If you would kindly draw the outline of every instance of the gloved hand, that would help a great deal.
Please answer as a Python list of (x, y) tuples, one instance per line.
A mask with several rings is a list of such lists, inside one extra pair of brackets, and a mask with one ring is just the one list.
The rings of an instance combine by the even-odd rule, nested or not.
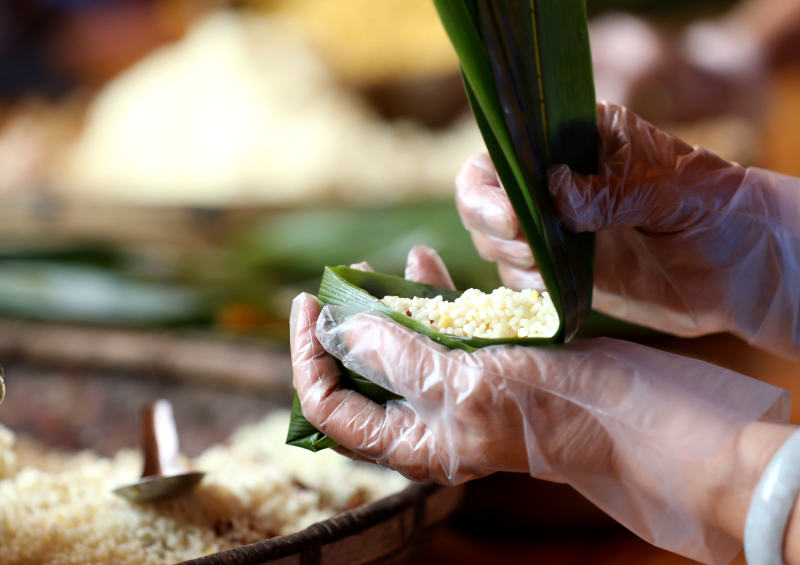
[[(598, 339), (556, 347), (491, 346), (472, 353), (448, 349), (419, 334), (374, 313), (351, 314), (341, 307), (321, 306), (313, 296), (304, 293), (294, 300), (291, 318), (291, 341), (294, 382), (307, 420), (358, 456), (398, 470), (410, 478), (456, 484), (497, 471), (516, 471), (568, 482), (610, 515), (652, 543), (702, 561), (723, 563), (737, 552), (740, 544), (733, 538), (742, 524), (725, 522), (735, 513), (721, 510), (722, 491), (744, 482), (750, 490), (759, 477), (731, 471), (729, 463), (739, 460), (738, 444), (751, 421), (764, 417), (788, 418), (788, 398), (782, 390), (715, 366), (618, 340)], [(339, 374), (334, 357), (351, 369), (406, 398), (380, 406), (355, 392), (339, 388)], [(442, 281), (441, 262), (428, 260), (422, 283)]]
[[(743, 168), (699, 147), (692, 147), (651, 125), (623, 107), (600, 102), (597, 109), (600, 138), (599, 174), (582, 176), (561, 165), (548, 171), (548, 184), (558, 212), (571, 230), (597, 232), (593, 308), (619, 318), (684, 337), (727, 330), (765, 349), (783, 355), (797, 355), (800, 344), (800, 180), (756, 168)], [(465, 162), (456, 180), (456, 199), (463, 223), (470, 230), (477, 249), (485, 259), (498, 262), (501, 277), (507, 286), (518, 288), (541, 285), (534, 260), (488, 156), (479, 154)]]

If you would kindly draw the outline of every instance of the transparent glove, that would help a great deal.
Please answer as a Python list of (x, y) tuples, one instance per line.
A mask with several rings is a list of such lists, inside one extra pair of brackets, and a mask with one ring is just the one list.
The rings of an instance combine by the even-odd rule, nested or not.
[[(562, 165), (548, 171), (550, 190), (563, 221), (574, 231), (597, 231), (593, 308), (619, 318), (684, 337), (729, 331), (764, 349), (783, 355), (796, 355), (800, 344), (800, 180), (755, 168), (744, 168), (702, 148), (692, 147), (651, 125), (623, 107), (602, 103), (598, 105), (600, 139), (600, 173), (589, 176), (578, 175)], [(456, 179), (456, 199), (463, 223), (470, 230), (477, 249), (485, 259), (497, 262), (505, 285), (515, 288), (542, 286), (534, 260), (488, 156), (478, 155), (467, 160)]]
[[(729, 459), (738, 457), (737, 446), (748, 424), (763, 417), (787, 419), (789, 402), (785, 391), (715, 366), (618, 340), (598, 339), (556, 347), (493, 346), (470, 353), (448, 348), (374, 313), (353, 313), (342, 307), (321, 306), (312, 295), (302, 294), (294, 300), (291, 318), (291, 340), (294, 381), (306, 419), (357, 456), (395, 469), (413, 479), (455, 484), (498, 471), (522, 472), (567, 482), (617, 520), (652, 543), (705, 562), (727, 562), (741, 548), (726, 525), (707, 517), (730, 515), (716, 506), (719, 492), (701, 478), (711, 476), (730, 487), (744, 479), (740, 473), (727, 473)], [(339, 388), (339, 373), (334, 357), (351, 369), (406, 398), (380, 406), (355, 392)], [(441, 280), (436, 261), (430, 261), (423, 277), (428, 283)]]

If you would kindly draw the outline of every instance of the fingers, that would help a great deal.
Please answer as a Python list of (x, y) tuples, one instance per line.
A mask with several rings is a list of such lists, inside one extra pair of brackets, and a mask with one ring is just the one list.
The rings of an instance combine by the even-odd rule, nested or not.
[[(344, 428), (331, 426), (331, 438), (341, 433), (343, 437), (362, 437), (361, 443), (349, 444), (350, 448), (337, 447), (337, 451), (357, 461), (371, 462), (394, 469), (410, 479), (420, 481), (434, 481), (444, 484), (454, 484), (487, 473), (479, 469), (461, 468), (454, 462), (453, 454), (437, 440), (435, 436), (409, 405), (403, 402), (388, 402), (383, 412), (384, 417), (383, 421), (376, 421), (368, 414), (360, 414), (349, 420)], [(345, 422), (344, 418), (338, 417), (337, 422)], [(355, 434), (352, 430), (362, 430)]]
[(471, 235), (474, 245), (480, 256), (488, 261), (504, 264), (522, 269), (532, 269), (535, 265), (534, 257), (530, 247), (527, 242), (521, 239), (511, 239), (513, 240), (502, 239), (477, 231), (472, 231)]
[[(290, 321), (290, 339), (294, 385), (300, 398), (304, 416), (316, 427), (327, 434), (326, 422), (342, 404), (345, 412), (368, 410), (372, 403), (366, 398), (351, 391), (341, 389), (339, 385), (340, 373), (334, 358), (327, 353), (315, 336), (315, 330), (321, 306), (313, 296), (303, 293), (294, 299)], [(330, 436), (339, 441), (340, 438)]]
[(464, 164), (458, 174), (456, 181), (456, 203), (463, 223), (470, 232), (477, 251), (484, 259), (494, 262), (507, 263), (519, 268), (532, 268), (535, 262), (529, 246), (520, 235), (520, 225), (512, 206), (500, 184), (488, 154), (473, 155)]
[(330, 378), (330, 373), (323, 373), (321, 389), (312, 395), (304, 395), (300, 387), (297, 392), (308, 399), (303, 403), (303, 411), (310, 422), (360, 459), (364, 458), (394, 469), (414, 480), (433, 480), (446, 484), (453, 484), (490, 472), (480, 466), (475, 468), (458, 457), (457, 448), (442, 442), (419, 410), (423, 410), (435, 423), (445, 402), (445, 382), (454, 377), (459, 382), (451, 388), (454, 402), (461, 398), (480, 396), (475, 390), (481, 385), (480, 373), (467, 355), (459, 355), (460, 351), (451, 352), (434, 342), (380, 316), (363, 313), (349, 316), (341, 308), (326, 306), (319, 313), (316, 336), (322, 347), (341, 360), (345, 366), (384, 387), (406, 397), (409, 401), (390, 401), (383, 407), (354, 392), (339, 389), (338, 379)]
[(569, 229), (575, 232), (597, 231), (611, 224), (611, 212), (614, 204), (611, 200), (609, 189), (603, 190), (602, 185), (605, 179), (582, 175), (574, 172), (566, 165), (559, 165), (548, 170), (548, 186), (558, 214)]
[(504, 239), (511, 239), (518, 235), (520, 228), (518, 220), (512, 206), (500, 184), (496, 173), (488, 154), (480, 154), (469, 158), (462, 166), (456, 178), (456, 204), (463, 224), (470, 231), (480, 231)]
[[(319, 302), (311, 295), (304, 293), (294, 299), (290, 319), (290, 343), (294, 386), (297, 391), (305, 417), (316, 427), (325, 433), (321, 426), (335, 409), (337, 404), (346, 400), (354, 393), (340, 389), (339, 384), (340, 372), (335, 360), (324, 349), (315, 336), (316, 323), (321, 309)], [(351, 403), (359, 401), (355, 398)]]
[(406, 279), (422, 283), (429, 284), (449, 289), (454, 290), (455, 286), (444, 263), (436, 251), (429, 247), (420, 245), (411, 249), (408, 255), (407, 262), (404, 275)]
[(290, 344), (294, 384), (296, 389), (310, 390), (316, 382), (330, 375), (337, 379), (339, 372), (334, 359), (327, 354), (315, 336), (316, 322), (322, 307), (315, 297), (306, 293), (302, 293), (293, 300), (290, 318)]
[[(652, 125), (624, 107), (601, 102), (598, 106), (599, 168), (597, 175), (583, 175), (573, 172), (565, 166), (557, 166), (548, 171), (548, 184), (558, 212), (568, 227), (574, 231), (596, 231), (608, 227), (638, 227), (657, 232), (667, 232), (681, 229), (709, 207), (705, 191), (697, 191), (696, 187), (712, 189), (729, 184), (735, 188), (743, 173), (739, 171), (728, 181), (732, 164), (705, 150), (692, 147), (668, 133)], [(511, 205), (499, 182), (488, 155), (482, 154), (469, 158), (459, 171), (456, 181), (456, 202), (463, 224), (471, 231), (502, 240), (520, 239), (520, 225)], [(502, 261), (483, 249), (484, 258)]]
[(745, 171), (741, 166), (726, 161), (710, 151), (690, 145), (649, 123), (624, 107), (600, 102), (598, 106), (599, 154), (599, 167), (597, 175), (581, 175), (562, 165), (548, 169), (548, 186), (558, 213), (572, 231), (596, 231), (611, 227), (640, 228), (648, 232), (669, 233), (682, 230), (701, 222), (716, 210), (725, 206), (739, 187)]
[[(455, 447), (442, 444), (417, 411), (406, 401), (391, 401), (384, 407), (354, 391), (341, 388), (339, 367), (330, 351), (342, 357), (344, 363), (374, 381), (402, 394), (410, 395), (416, 390), (417, 398), (436, 412), (442, 404), (442, 380), (454, 370), (465, 381), (461, 367), (452, 368), (446, 349), (415, 334), (398, 325), (372, 315), (361, 314), (341, 320), (330, 314), (336, 309), (322, 306), (312, 295), (302, 294), (294, 300), (290, 321), (292, 361), (294, 380), (304, 415), (312, 425), (340, 444), (342, 451), (357, 460), (370, 460), (393, 469), (414, 480), (433, 480), (450, 485), (490, 472), (461, 462)], [(388, 378), (375, 378), (378, 372), (388, 374)], [(473, 371), (472, 388), (479, 382)], [(386, 386), (390, 378), (398, 386)], [(377, 349), (390, 353), (384, 357)]]
[(318, 429), (339, 443), (354, 459), (375, 461), (400, 470), (413, 478), (423, 479), (429, 477), (430, 471), (425, 463), (430, 457), (430, 451), (422, 448), (425, 441), (432, 442), (431, 437), (424, 441), (426, 434), (424, 426), (407, 405), (398, 405), (389, 410), (352, 391), (339, 388), (339, 371), (334, 358), (327, 353), (317, 339), (314, 331), (320, 311), (320, 305), (314, 297), (308, 294), (301, 294), (294, 300), (290, 319), (292, 363), (294, 383), (301, 401), (304, 416)]
[(412, 401), (422, 399), (434, 406), (443, 402), (445, 383), (454, 375), (464, 376), (471, 369), (469, 356), (461, 355), (461, 351), (451, 351), (435, 342), (403, 326), (381, 316), (369, 313), (364, 313), (346, 317), (340, 308), (327, 306), (322, 310), (317, 325), (317, 337), (327, 351), (341, 360), (345, 366), (379, 385)]
[(488, 153), (483, 152), (472, 155), (466, 159), (459, 171), (456, 178), (457, 185), (465, 185), (472, 184), (499, 187), (500, 185), (496, 170)]
[(342, 389), (339, 384), (340, 373), (334, 358), (327, 353), (315, 336), (315, 330), (321, 307), (314, 297), (308, 294), (301, 294), (294, 300), (290, 320), (290, 336), (294, 384), (301, 402), (304, 416), (318, 429), (343, 445), (357, 450), (375, 444), (374, 435), (384, 428), (386, 416), (384, 408), (354, 391)]

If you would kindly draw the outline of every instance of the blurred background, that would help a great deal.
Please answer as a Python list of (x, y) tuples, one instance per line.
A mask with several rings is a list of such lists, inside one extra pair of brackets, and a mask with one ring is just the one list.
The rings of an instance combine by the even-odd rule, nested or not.
[[(400, 274), (408, 248), (423, 243), (439, 250), (460, 288), (497, 286), (494, 268), (478, 258), (452, 204), (453, 179), (462, 160), (484, 147), (463, 95), (456, 59), (429, 0), (0, 0), (0, 359), (64, 362), (153, 367), (140, 336), (196, 336), (203, 341), (185, 363), (212, 379), (248, 361), (213, 353), (217, 339), (255, 343), (281, 358), (267, 363), (286, 393), (287, 318), (291, 298), (302, 290), (315, 292), (322, 266), (368, 260), (376, 270)], [(800, 176), (800, 1), (730, 1), (589, 0), (597, 97), (629, 105), (646, 118), (693, 143), (709, 147), (728, 159)], [(522, 499), (515, 494), (540, 483), (502, 475), (474, 487), (456, 526), (427, 550), (431, 561), (444, 552), (466, 563), (500, 554), (509, 562), (568, 563), (602, 562), (679, 563), (617, 530), (565, 487), (548, 487)], [(752, 351), (725, 335), (682, 341), (622, 327), (599, 317), (593, 331), (620, 335), (722, 364), (788, 388), (798, 365)], [(524, 532), (511, 541), (501, 535), (474, 545), (463, 532), (484, 531), (490, 517), (502, 532)], [(564, 543), (545, 540), (529, 541), (531, 529), (562, 534)], [(0, 421), (13, 423), (13, 386)], [(98, 345), (98, 336), (120, 336), (114, 347)], [(259, 374), (243, 367), (238, 380), (258, 381)]]
[[(452, 181), (461, 161), (484, 147), (464, 100), (455, 57), (430, 1), (218, 0), (2, 0), (0, 12), (0, 315), (118, 325), (196, 325), (213, 331), (254, 333), (285, 340), (288, 303), (299, 289), (314, 291), (322, 265), (368, 260), (380, 271), (400, 272), (407, 249), (421, 242), (439, 249), (460, 287), (496, 285), (494, 269), (477, 258), (452, 206)], [(598, 97), (633, 106), (643, 116), (695, 143), (710, 147), (729, 159), (794, 173), (795, 89), (793, 13), (786, 6), (764, 8), (761, 3), (609, 1), (589, 2)]]

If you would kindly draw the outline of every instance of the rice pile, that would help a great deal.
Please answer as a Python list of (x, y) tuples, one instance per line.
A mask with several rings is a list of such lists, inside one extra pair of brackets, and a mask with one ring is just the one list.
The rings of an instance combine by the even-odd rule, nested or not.
[[(292, 22), (243, 12), (223, 11), (200, 19), (183, 39), (156, 50), (119, 75), (100, 91), (88, 112), (86, 127), (51, 175), (53, 188), (84, 199), (159, 205), (187, 205), (254, 204), (282, 206), (312, 202), (386, 203), (411, 198), (450, 197), (453, 174), (466, 155), (485, 149), (474, 119), (467, 116), (443, 130), (433, 130), (411, 121), (388, 122), (374, 114), (355, 92), (342, 86), (321, 55), (314, 50)], [(329, 12), (339, 10), (338, 2), (330, 2)]]
[(417, 321), (430, 326), (438, 332), (463, 337), (506, 338), (549, 337), (555, 334), (559, 326), (558, 315), (548, 292), (539, 293), (531, 288), (516, 292), (503, 286), (487, 294), (475, 289), (469, 289), (453, 302), (445, 301), (441, 295), (432, 298), (385, 296), (381, 301), (393, 310), (403, 313)]
[(141, 459), (136, 452), (120, 452), (111, 460), (87, 453), (65, 456), (59, 471), (17, 466), (13, 434), (0, 426), (0, 536), (3, 564), (164, 564), (194, 558), (278, 535), (286, 535), (363, 502), (375, 500), (404, 488), (409, 482), (398, 474), (377, 467), (356, 463), (333, 452), (312, 453), (284, 445), (287, 412), (271, 415), (260, 423), (240, 428), (226, 445), (212, 447), (192, 462), (194, 468), (208, 472), (204, 480), (190, 496), (149, 504), (135, 505), (111, 493), (112, 488), (135, 481), (141, 472)]

